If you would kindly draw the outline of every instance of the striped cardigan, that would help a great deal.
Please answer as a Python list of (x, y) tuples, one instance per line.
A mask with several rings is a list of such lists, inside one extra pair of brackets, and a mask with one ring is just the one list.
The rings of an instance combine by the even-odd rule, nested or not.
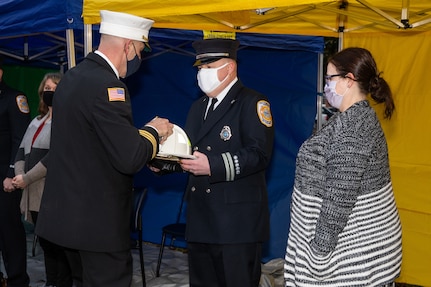
[(365, 286), (380, 286), (392, 282), (399, 276), (402, 256), (401, 235), (401, 226), (392, 188), (389, 166), (387, 145), (383, 132), (374, 111), (366, 100), (355, 104), (344, 112), (333, 116), (324, 127), (302, 145), (298, 154), (294, 188), (291, 206), (291, 220), (285, 259), (285, 286)]

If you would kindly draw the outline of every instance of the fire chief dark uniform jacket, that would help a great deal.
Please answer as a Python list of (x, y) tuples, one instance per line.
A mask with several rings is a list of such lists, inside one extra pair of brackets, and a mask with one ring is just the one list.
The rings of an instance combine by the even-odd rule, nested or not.
[(206, 154), (209, 160), (211, 171), (211, 176), (198, 176), (190, 175), (186, 192), (187, 204), (187, 226), (186, 235), (189, 242), (222, 244), (260, 242), (267, 240), (269, 236), (269, 215), (265, 171), (269, 164), (272, 152), (274, 132), (269, 103), (263, 95), (246, 87), (238, 80), (232, 87), (224, 99), (209, 117), (203, 121), (208, 99), (207, 97), (202, 97), (193, 104), (189, 112), (185, 128), (194, 149)]
[(130, 99), (125, 84), (119, 80), (107, 62), (97, 54), (91, 53), (78, 65), (67, 72), (59, 84), (54, 95), (51, 145), (47, 165), (47, 176), (36, 231), (40, 236), (60, 245), (80, 250), (103, 252), (123, 251), (130, 247), (130, 222), (132, 194), (132, 176), (157, 154), (158, 140), (157, 132), (153, 128), (145, 127), (139, 130), (133, 126)]

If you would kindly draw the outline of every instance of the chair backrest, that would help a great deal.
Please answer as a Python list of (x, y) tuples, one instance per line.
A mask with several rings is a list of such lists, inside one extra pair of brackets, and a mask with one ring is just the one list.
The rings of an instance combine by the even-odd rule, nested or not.
[(133, 191), (133, 199), (134, 197), (133, 205), (132, 222), (132, 226), (133, 230), (141, 230), (141, 214), (142, 212), (143, 202), (147, 192), (147, 188), (134, 188)]
[(187, 189), (184, 189), (182, 196), (182, 198), (180, 204), (179, 210), (177, 216), (176, 223), (180, 223), (180, 221), (183, 209), (185, 197), (185, 190)]

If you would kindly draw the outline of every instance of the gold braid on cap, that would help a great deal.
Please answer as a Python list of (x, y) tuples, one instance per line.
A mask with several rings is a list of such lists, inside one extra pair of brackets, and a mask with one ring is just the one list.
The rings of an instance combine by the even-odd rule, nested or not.
[(150, 141), (153, 147), (153, 151), (151, 159), (152, 159), (156, 156), (157, 148), (157, 141), (155, 137), (149, 132), (144, 130), (139, 129), (139, 134), (143, 137)]

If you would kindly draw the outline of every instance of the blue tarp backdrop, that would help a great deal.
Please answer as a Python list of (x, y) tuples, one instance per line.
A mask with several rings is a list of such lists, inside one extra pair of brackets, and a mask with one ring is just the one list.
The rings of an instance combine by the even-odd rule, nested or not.
[[(267, 95), (270, 101), (276, 130), (274, 150), (271, 165), (267, 173), (271, 220), (271, 240), (265, 244), (264, 261), (284, 256), (289, 223), (290, 198), (293, 184), (296, 154), (300, 145), (311, 134), (316, 114), (317, 78), (319, 72), (318, 61), (318, 54), (323, 52), (324, 41), (322, 37), (307, 37), (291, 35), (277, 35), (236, 33), (241, 45), (238, 53), (239, 75), (244, 84)], [(126, 80), (131, 94), (135, 125), (140, 127), (157, 115), (168, 118), (179, 126), (184, 126), (189, 107), (201, 94), (196, 82), (196, 68), (192, 67), (194, 60), (194, 51), (191, 47), (191, 42), (202, 38), (202, 31), (193, 31), (158, 29), (153, 28), (150, 33), (150, 42), (154, 51), (146, 55), (139, 72)], [(0, 51), (21, 53), (27, 39), (30, 56), (59, 45), (59, 41), (37, 41), (46, 36), (40, 33), (48, 32), (65, 37), (65, 29), (75, 29), (75, 39), (82, 45), (83, 34), (82, 9), (82, 1), (71, 1), (47, 0), (36, 5), (30, 0), (6, 0), (0, 2)], [(150, 188), (143, 210), (144, 224), (143, 236), (146, 241), (160, 243), (162, 225), (175, 222), (186, 183), (187, 174), (174, 174), (163, 176), (156, 176), (145, 168), (135, 176), (135, 185)], [(27, 59), (21, 63), (7, 57), (6, 62), (25, 66), (47, 64), (42, 61)], [(65, 57), (64, 51), (60, 53), (54, 50), (54, 57)], [(96, 26), (94, 38), (98, 38)]]

